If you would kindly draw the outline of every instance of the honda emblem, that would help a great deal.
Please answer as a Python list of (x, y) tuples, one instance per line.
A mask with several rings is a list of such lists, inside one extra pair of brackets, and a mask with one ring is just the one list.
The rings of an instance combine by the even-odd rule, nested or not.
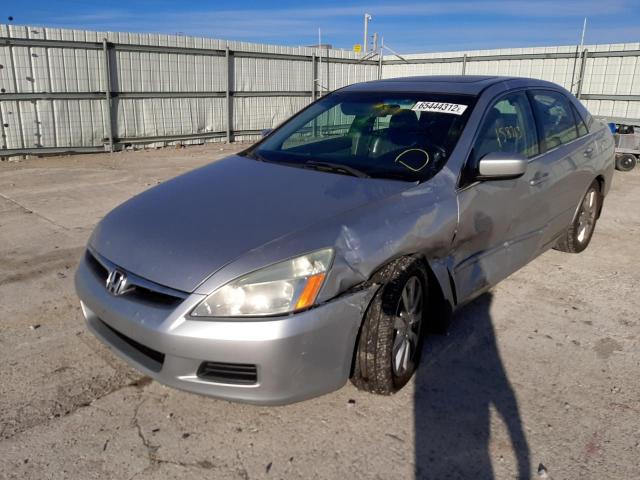
[(108, 292), (115, 296), (123, 295), (135, 287), (129, 285), (128, 282), (127, 277), (125, 272), (116, 269), (109, 272), (106, 282), (106, 288)]

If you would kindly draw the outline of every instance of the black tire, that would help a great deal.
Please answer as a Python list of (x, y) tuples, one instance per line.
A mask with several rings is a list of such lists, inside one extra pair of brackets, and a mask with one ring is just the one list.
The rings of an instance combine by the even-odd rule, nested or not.
[[(428, 297), (428, 282), (423, 262), (413, 257), (403, 257), (391, 263), (381, 271), (377, 279), (385, 283), (377, 292), (366, 311), (356, 347), (353, 372), (351, 381), (359, 389), (378, 394), (388, 395), (397, 392), (409, 381), (419, 363), (424, 327), (424, 319)], [(415, 282), (419, 283), (421, 291), (420, 298), (421, 304), (419, 316), (412, 313), (403, 311), (405, 302), (404, 291), (411, 292), (411, 285), (416, 286)], [(408, 350), (402, 350), (408, 357), (398, 357), (401, 347), (398, 342), (409, 342)], [(417, 327), (413, 324), (411, 318), (419, 319)], [(394, 360), (394, 348), (397, 352)], [(399, 324), (403, 324), (402, 328), (398, 329)]]
[(635, 155), (629, 154), (618, 154), (616, 156), (615, 165), (616, 169), (623, 172), (627, 172), (633, 170), (637, 163), (637, 159)]
[(596, 226), (597, 220), (600, 210), (602, 199), (599, 184), (595, 179), (581, 200), (575, 217), (567, 229), (565, 233), (558, 241), (554, 248), (560, 251), (570, 253), (579, 253), (586, 249), (589, 244)]

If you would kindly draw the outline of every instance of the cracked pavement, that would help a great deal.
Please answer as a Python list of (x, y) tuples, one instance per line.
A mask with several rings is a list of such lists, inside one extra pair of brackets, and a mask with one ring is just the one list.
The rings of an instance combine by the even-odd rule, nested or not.
[[(423, 368), (412, 382), (394, 397), (379, 397), (359, 392), (350, 385), (328, 395), (286, 407), (260, 407), (226, 402), (169, 389), (133, 371), (101, 345), (85, 328), (73, 285), (73, 273), (94, 224), (113, 207), (150, 186), (239, 149), (242, 145), (211, 144), (184, 148), (46, 158), (0, 163), (0, 479), (119, 479), (392, 478), (516, 478), (518, 459), (528, 462), (529, 478), (576, 479), (596, 478), (619, 479), (640, 478), (640, 385), (637, 380), (640, 363), (640, 255), (637, 244), (640, 232), (640, 171), (617, 173), (591, 246), (580, 256), (550, 251), (493, 289), (492, 296), (475, 302), (457, 314), (448, 336), (430, 338), (425, 347)], [(513, 395), (513, 405), (503, 401), (505, 392)], [(513, 431), (522, 431), (523, 439), (513, 440)], [(507, 380), (496, 382), (498, 371)]]

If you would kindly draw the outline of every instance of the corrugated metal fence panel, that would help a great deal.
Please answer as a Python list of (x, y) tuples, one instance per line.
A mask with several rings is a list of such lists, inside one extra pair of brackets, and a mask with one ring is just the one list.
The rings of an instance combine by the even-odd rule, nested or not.
[[(396, 63), (383, 66), (383, 78), (417, 75), (458, 74), (462, 72), (462, 56), (472, 57), (466, 64), (466, 75), (502, 75), (538, 78), (556, 83), (575, 93), (577, 89), (582, 60), (576, 46), (560, 46), (558, 47), (543, 47), (432, 53), (408, 55), (404, 56), (409, 63)], [(581, 92), (585, 97), (583, 101), (594, 115), (613, 116), (634, 119), (640, 119), (640, 102), (636, 100), (601, 100), (589, 99), (588, 95), (640, 95), (640, 55), (620, 56), (588, 56), (594, 52), (640, 51), (640, 43), (622, 44), (586, 45), (587, 53)], [(557, 54), (563, 54), (570, 58), (521, 58), (495, 59), (496, 56), (512, 57), (516, 55), (531, 54)], [(433, 60), (439, 58), (460, 59), (460, 61), (448, 61), (444, 63), (414, 63), (428, 59)], [(385, 61), (398, 61), (397, 57), (389, 55), (385, 57)], [(482, 60), (482, 56), (491, 56), (491, 59)]]
[(0, 116), (2, 117), (3, 127), (2, 135), (3, 137), (3, 148), (23, 148), (22, 137), (20, 131), (20, 123), (18, 115), (18, 102), (10, 101), (0, 102)]
[[(0, 147), (11, 149), (50, 147), (87, 147), (108, 145), (109, 127), (116, 140), (151, 142), (150, 137), (163, 137), (156, 144), (163, 144), (185, 135), (193, 136), (184, 143), (219, 140), (227, 131), (226, 91), (228, 74), (224, 48), (232, 50), (230, 90), (244, 95), (230, 98), (233, 114), (231, 129), (235, 131), (256, 131), (273, 127), (308, 104), (314, 81), (319, 94), (357, 82), (377, 79), (379, 72), (378, 64), (357, 63), (358, 54), (343, 50), (280, 46), (171, 35), (88, 31), (0, 24), (0, 36), (19, 39), (36, 39), (92, 43), (88, 46), (0, 45)], [(585, 46), (589, 52), (584, 68), (576, 46), (502, 49), (406, 55), (407, 64), (395, 56), (384, 57), (383, 78), (417, 75), (461, 74), (473, 74), (527, 76), (552, 81), (576, 92), (580, 71), (585, 70), (582, 85), (583, 101), (595, 115), (640, 118), (640, 102), (633, 98), (614, 98), (620, 95), (640, 95), (640, 43)], [(1, 93), (39, 95), (43, 93), (68, 94), (65, 98), (2, 99)], [(184, 47), (210, 50), (198, 52), (175, 51), (139, 51), (145, 45), (151, 47)], [(102, 48), (103, 38), (112, 43), (108, 54), (111, 82), (106, 81), (107, 58)], [(109, 119), (106, 90), (109, 84), (114, 96), (111, 101), (113, 112)], [(288, 54), (308, 58), (277, 58), (268, 54)], [(313, 79), (311, 55), (316, 55), (315, 75)], [(552, 56), (543, 58), (525, 57), (531, 54)], [(618, 54), (625, 50), (634, 52), (627, 56)], [(337, 62), (341, 59), (352, 59), (351, 63)], [(206, 134), (206, 138), (192, 138), (199, 134)], [(603, 52), (618, 52), (606, 57)], [(272, 91), (272, 96), (257, 96)]]
[(592, 114), (608, 117), (616, 117), (634, 119), (640, 119), (640, 101), (601, 100), (587, 100), (582, 101)]
[[(46, 48), (47, 54), (44, 63), (43, 79), (47, 76), (43, 91), (62, 92), (88, 92), (103, 91), (106, 87), (104, 80), (104, 64), (101, 51), (95, 50), (68, 48)], [(54, 28), (36, 29), (41, 38), (52, 40), (79, 41), (99, 42), (105, 33), (87, 31), (69, 30)]]
[[(0, 86), (4, 93), (49, 93), (86, 94), (107, 91), (105, 55), (99, 44), (104, 40), (122, 45), (195, 48), (309, 56), (309, 60), (233, 57), (231, 90), (241, 92), (310, 92), (313, 86), (311, 54), (356, 60), (357, 54), (340, 50), (322, 50), (306, 47), (289, 47), (171, 35), (103, 32), (0, 24), (0, 37), (97, 43), (90, 48), (66, 46), (0, 46)], [(110, 87), (112, 92), (143, 94), (145, 98), (116, 97), (112, 99), (112, 135), (126, 142), (141, 138), (203, 134), (226, 131), (226, 100), (214, 97), (216, 92), (223, 94), (227, 85), (226, 58), (214, 52), (205, 55), (185, 52), (132, 51), (117, 49), (109, 52), (111, 73)], [(106, 99), (57, 98), (0, 102), (2, 148), (16, 149), (48, 147), (103, 146), (107, 140), (108, 116)], [(283, 97), (233, 98), (233, 130), (258, 130), (274, 126), (309, 103), (310, 97)], [(377, 75), (375, 67), (362, 65), (331, 64), (332, 89), (357, 81), (372, 79)], [(179, 98), (161, 97), (158, 93), (181, 93)], [(186, 143), (218, 140), (217, 138), (187, 140)], [(162, 144), (169, 140), (161, 139), (156, 144)]]
[(598, 94), (614, 94), (623, 95), (640, 94), (640, 57), (636, 56), (630, 56), (628, 57), (610, 57), (588, 58), (586, 63), (583, 93)]
[(117, 136), (128, 139), (133, 139), (141, 137), (191, 135), (191, 134), (223, 131), (226, 127), (224, 123), (225, 111), (224, 99), (218, 98), (158, 98), (153, 99), (116, 99), (117, 123), (118, 128)]
[(117, 73), (116, 82), (113, 86), (114, 91), (131, 92), (196, 92), (219, 91), (224, 88), (224, 77), (225, 61), (223, 57), (202, 56), (183, 54), (144, 52), (114, 51), (116, 57)]
[(234, 58), (234, 91), (307, 91), (311, 91), (311, 61), (306, 61), (253, 58)]
[[(0, 102), (5, 137), (4, 148), (68, 147), (103, 145), (105, 118), (101, 102), (94, 100), (39, 100)], [(0, 63), (4, 68), (0, 69), (0, 86), (6, 93), (73, 92), (90, 92), (104, 90), (102, 66), (99, 56), (101, 52), (94, 50), (34, 46), (30, 47), (1, 47), (0, 52)], [(4, 25), (0, 27), (0, 35), (15, 38), (84, 41), (97, 41), (98, 32), (93, 32)]]
[(39, 100), (38, 104), (40, 108), (48, 103), (53, 112), (52, 120), (56, 123), (54, 144), (48, 144), (43, 146), (73, 147), (78, 146), (101, 146), (104, 142), (104, 126), (107, 119), (101, 100)]
[[(377, 79), (378, 73), (378, 67), (375, 65), (365, 65), (338, 63), (329, 62), (329, 80), (327, 84), (325, 77), (322, 77), (322, 84), (330, 90), (334, 90), (354, 83)], [(321, 67), (322, 73), (325, 74), (325, 69)]]
[(267, 128), (274, 128), (289, 117), (303, 108), (310, 103), (310, 99), (305, 97), (238, 97), (233, 99), (234, 122), (233, 127), (234, 130), (261, 130)]

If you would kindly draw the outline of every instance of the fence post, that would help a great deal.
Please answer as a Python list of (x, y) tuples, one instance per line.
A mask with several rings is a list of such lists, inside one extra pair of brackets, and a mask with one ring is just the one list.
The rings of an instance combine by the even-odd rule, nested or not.
[(463, 76), (466, 75), (466, 69), (467, 59), (467, 55), (466, 52), (463, 56), (462, 69), (462, 74)]
[(232, 91), (231, 91), (234, 72), (232, 63), (233, 59), (230, 51), (228, 45), (225, 48), (226, 70), (226, 77), (225, 94), (227, 114), (226, 123), (226, 139), (228, 143), (233, 143), (233, 106)]
[(588, 49), (584, 49), (582, 55), (579, 75), (577, 87), (576, 96), (579, 100), (581, 98), (584, 76), (586, 68), (586, 63), (588, 55)]
[(575, 77), (577, 61), (579, 54), (579, 50), (580, 46), (576, 45), (575, 53), (574, 57), (572, 73), (570, 87), (569, 89), (570, 93), (573, 93), (573, 89), (577, 82), (575, 82)]
[(107, 116), (106, 127), (110, 153), (114, 151), (113, 128), (112, 103), (111, 81), (110, 52), (107, 40), (105, 37), (102, 42), (103, 46), (104, 72), (105, 90), (105, 97)]
[(330, 93), (329, 77), (330, 73), (329, 56), (329, 49), (327, 45), (326, 52), (326, 93)]
[(314, 52), (311, 57), (311, 91), (312, 101), (315, 101), (317, 97), (316, 91), (317, 75), (317, 69), (316, 56), (315, 52)]

